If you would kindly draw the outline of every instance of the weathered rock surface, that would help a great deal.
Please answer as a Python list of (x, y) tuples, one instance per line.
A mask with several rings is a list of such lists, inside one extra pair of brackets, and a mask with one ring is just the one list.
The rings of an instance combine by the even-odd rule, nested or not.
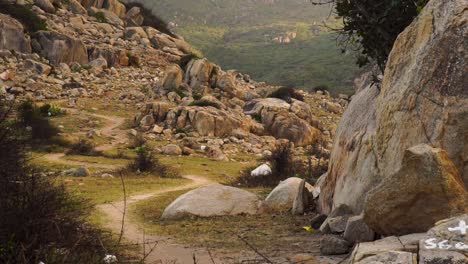
[(346, 240), (352, 243), (361, 242), (366, 242), (374, 240), (375, 236), (375, 232), (365, 223), (362, 215), (358, 215), (360, 216), (354, 216), (349, 218), (347, 222), (343, 236)]
[(349, 252), (350, 250), (351, 244), (339, 236), (333, 235), (324, 235), (320, 240), (320, 253), (324, 255), (336, 255), (345, 254)]
[(389, 263), (396, 264), (416, 264), (416, 254), (410, 253), (411, 252), (393, 251), (387, 251), (364, 259), (361, 261), (355, 263), (360, 264), (385, 264)]
[(440, 149), (432, 148), (424, 143), (406, 150), (400, 170), (386, 179), (369, 193), (364, 207), (364, 220), (376, 233), (387, 235), (394, 234), (398, 235), (412, 233), (425, 232), (439, 220), (445, 219), (468, 211), (468, 194), (457, 169), (448, 157), (447, 153)]
[(24, 29), (21, 23), (13, 18), (9, 16), (4, 14), (0, 14), (0, 49), (11, 50), (15, 50), (15, 51), (27, 53), (31, 52), (31, 45), (30, 40), (24, 33)]
[(76, 62), (82, 64), (88, 63), (88, 59), (87, 50), (85, 46), (81, 40), (77, 39), (61, 33), (52, 31), (39, 31), (36, 35), (36, 39), (39, 45), (37, 50), (36, 51), (49, 60), (52, 64), (57, 65), (61, 63), (69, 63)]
[[(339, 203), (347, 203), (358, 213), (362, 211), (367, 193), (381, 182), (394, 175), (401, 167), (406, 149), (424, 143), (445, 150), (466, 184), (468, 180), (467, 144), (468, 132), (468, 96), (466, 68), (466, 56), (460, 55), (466, 51), (466, 30), (464, 26), (466, 14), (466, 2), (462, 0), (434, 0), (429, 2), (416, 20), (399, 36), (389, 57), (380, 93), (374, 90), (368, 89), (358, 94), (353, 100), (340, 122), (331, 157), (328, 176), (321, 188), (320, 208), (326, 213)], [(431, 197), (430, 193), (425, 193), (421, 200)]]
[(203, 217), (228, 215), (249, 214), (256, 214), (258, 210), (260, 201), (258, 197), (254, 194), (240, 189), (219, 184), (212, 184), (191, 191), (179, 197), (164, 210), (162, 217), (162, 219), (176, 219), (191, 215)]
[[(292, 177), (283, 181), (276, 187), (272, 190), (265, 200), (265, 205), (271, 208), (279, 210), (288, 210), (292, 209), (294, 201), (298, 195), (300, 190), (301, 182), (302, 184), (302, 179), (296, 177)], [(305, 182), (306, 191), (309, 192), (314, 187), (311, 185)]]

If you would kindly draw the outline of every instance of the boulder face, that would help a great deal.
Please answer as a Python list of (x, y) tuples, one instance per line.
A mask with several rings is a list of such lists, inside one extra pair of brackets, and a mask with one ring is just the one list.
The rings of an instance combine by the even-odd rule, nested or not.
[(263, 124), (266, 131), (271, 135), (277, 138), (283, 138), (289, 140), (298, 146), (304, 146), (312, 144), (318, 137), (320, 133), (317, 129), (311, 126), (310, 123), (313, 119), (313, 117), (309, 106), (303, 102), (295, 100), (290, 104), (278, 98), (253, 99), (244, 106), (244, 113), (252, 116), (257, 119)]
[(401, 167), (406, 149), (424, 143), (445, 150), (466, 184), (468, 180), (468, 93), (465, 56), (461, 55), (467, 47), (466, 35), (468, 30), (464, 26), (466, 14), (466, 2), (462, 0), (433, 0), (428, 3), (419, 16), (398, 38), (389, 57), (380, 93), (369, 89), (358, 94), (346, 111), (340, 123), (332, 151), (328, 175), (321, 187), (320, 209), (327, 214), (336, 204), (345, 203), (349, 205), (358, 213), (362, 211), (367, 193), (381, 182), (394, 175)]
[(386, 179), (368, 194), (364, 210), (364, 221), (377, 233), (385, 235), (395, 234), (399, 235), (426, 231), (438, 221), (463, 213), (468, 212), (468, 194), (458, 172), (445, 151), (431, 147), (425, 144), (421, 144), (406, 151), (401, 168), (397, 173)]
[(39, 45), (36, 51), (49, 60), (51, 64), (58, 65), (61, 63), (69, 63), (76, 62), (82, 64), (88, 64), (88, 57), (87, 50), (85, 46), (81, 40), (74, 38), (64, 34), (52, 31), (39, 31), (36, 35), (36, 39)]
[(260, 202), (259, 198), (254, 194), (247, 191), (232, 187), (219, 184), (212, 184), (207, 186), (201, 187), (191, 191), (179, 197), (166, 208), (163, 213), (162, 219), (178, 219), (187, 216), (197, 216), (204, 217), (230, 215), (247, 214), (256, 214), (258, 210)]
[(27, 53), (31, 53), (31, 45), (30, 40), (24, 33), (24, 29), (20, 22), (7, 15), (0, 14), (0, 49), (10, 50), (14, 50), (20, 52)]
[(265, 200), (265, 205), (272, 209), (283, 210), (289, 210), (293, 208), (294, 201), (298, 197), (300, 189), (308, 192), (309, 193), (313, 188), (313, 186), (305, 182), (305, 190), (301, 186), (303, 180), (294, 176), (283, 181), (276, 187), (272, 190)]

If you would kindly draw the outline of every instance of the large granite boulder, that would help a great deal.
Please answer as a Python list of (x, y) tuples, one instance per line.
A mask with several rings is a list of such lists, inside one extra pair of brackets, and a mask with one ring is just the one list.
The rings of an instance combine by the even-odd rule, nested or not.
[(58, 65), (61, 63), (68, 63), (76, 62), (82, 64), (88, 64), (88, 57), (87, 50), (85, 46), (81, 40), (72, 37), (64, 34), (53, 31), (40, 31), (36, 34), (35, 38), (38, 44), (36, 52), (40, 53), (41, 55), (49, 60), (51, 64)]
[(31, 53), (31, 46), (30, 39), (24, 33), (24, 29), (21, 23), (16, 20), (8, 15), (0, 14), (0, 50), (2, 49), (9, 50), (13, 50), (24, 53)]
[(448, 157), (447, 153), (440, 149), (432, 148), (425, 143), (411, 148), (405, 152), (400, 170), (390, 177), (385, 179), (368, 194), (364, 210), (364, 220), (376, 233), (387, 235), (394, 234), (398, 235), (412, 233), (425, 232), (438, 221), (463, 213), (468, 212), (468, 194), (457, 169)]
[(125, 5), (118, 0), (104, 0), (102, 6), (102, 8), (114, 13), (115, 14), (120, 18), (124, 18), (126, 14), (126, 9)]
[(279, 183), (279, 185), (272, 190), (269, 194), (265, 200), (265, 205), (269, 208), (282, 211), (286, 211), (292, 209), (295, 200), (298, 196), (303, 197), (303, 194), (299, 193), (301, 191), (306, 191), (309, 195), (313, 188), (313, 186), (308, 183), (305, 183), (305, 188), (301, 188), (301, 186), (303, 179), (295, 177), (291, 177)]
[(399, 36), (389, 57), (380, 93), (370, 88), (358, 94), (346, 111), (340, 123), (332, 152), (328, 175), (321, 187), (320, 208), (325, 214), (338, 204), (345, 203), (351, 206), (357, 213), (361, 212), (368, 192), (386, 179), (393, 176), (402, 166), (404, 153), (408, 148), (424, 143), (445, 150), (464, 182), (468, 184), (468, 93), (465, 56), (461, 55), (467, 48), (466, 36), (468, 28), (464, 26), (466, 14), (466, 0), (431, 0), (416, 20)]
[(219, 184), (212, 184), (207, 186), (201, 187), (191, 191), (179, 197), (166, 208), (163, 213), (162, 219), (178, 219), (187, 216), (195, 216), (204, 217), (230, 215), (249, 214), (256, 214), (258, 210), (260, 202), (259, 198), (254, 194), (244, 190)]

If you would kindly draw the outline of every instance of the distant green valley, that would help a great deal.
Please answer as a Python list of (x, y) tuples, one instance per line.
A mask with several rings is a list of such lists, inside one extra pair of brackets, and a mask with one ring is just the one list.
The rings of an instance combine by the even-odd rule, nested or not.
[(353, 54), (343, 54), (336, 44), (336, 34), (330, 29), (339, 25), (337, 20), (329, 16), (331, 10), (329, 6), (314, 6), (306, 0), (163, 0), (147, 0), (144, 4), (156, 14), (166, 20), (175, 32), (181, 35), (205, 56), (219, 65), (224, 69), (236, 69), (249, 74), (257, 81), (265, 81), (271, 84), (307, 89), (320, 85), (328, 85), (332, 93), (353, 93), (353, 79), (359, 74), (359, 69), (355, 64)]

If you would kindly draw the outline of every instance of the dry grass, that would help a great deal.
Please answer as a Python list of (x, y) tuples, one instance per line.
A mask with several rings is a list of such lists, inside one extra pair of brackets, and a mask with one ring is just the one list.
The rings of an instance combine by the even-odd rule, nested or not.
[(278, 254), (282, 251), (286, 252), (303, 251), (304, 247), (309, 250), (316, 250), (316, 245), (310, 244), (310, 240), (318, 235), (314, 233), (306, 232), (302, 227), (308, 225), (310, 216), (297, 217), (287, 213), (277, 214), (271, 213), (253, 216), (248, 215), (202, 218), (188, 218), (176, 221), (161, 221), (160, 218), (164, 209), (176, 198), (187, 191), (179, 191), (169, 193), (133, 204), (130, 208), (131, 216), (137, 221), (143, 224), (146, 232), (166, 236), (170, 236), (174, 238), (176, 242), (195, 246), (196, 247), (207, 247), (216, 249), (218, 251), (233, 253), (248, 249), (243, 241), (236, 236), (240, 235), (256, 247), (262, 252), (266, 252), (270, 254)]

